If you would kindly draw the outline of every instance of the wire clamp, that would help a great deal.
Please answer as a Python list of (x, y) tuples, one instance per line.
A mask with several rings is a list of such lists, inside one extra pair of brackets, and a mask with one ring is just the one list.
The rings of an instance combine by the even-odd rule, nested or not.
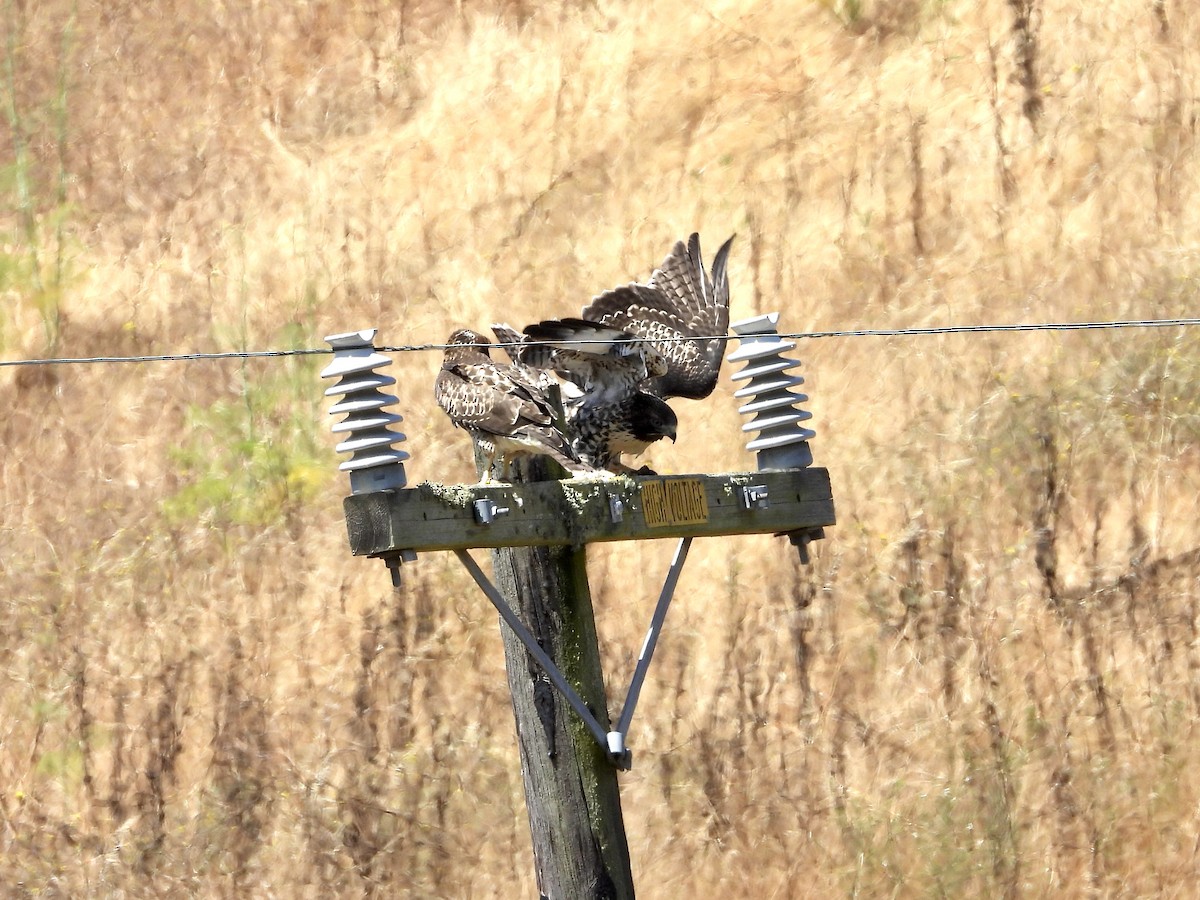
[(769, 506), (769, 492), (766, 485), (743, 485), (741, 492), (743, 507), (748, 510), (759, 509), (767, 509)]
[(490, 525), (499, 516), (510, 514), (510, 507), (501, 507), (493, 500), (487, 498), (483, 498), (474, 501), (473, 507), (475, 520), (478, 524), (485, 525)]

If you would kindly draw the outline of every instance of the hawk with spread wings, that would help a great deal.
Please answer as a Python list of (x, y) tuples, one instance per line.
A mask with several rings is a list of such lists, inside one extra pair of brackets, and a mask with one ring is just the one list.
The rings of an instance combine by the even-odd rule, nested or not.
[(625, 284), (597, 296), (584, 308), (580, 317), (543, 321), (524, 329), (528, 340), (547, 343), (551, 350), (536, 346), (516, 348), (514, 357), (533, 365), (549, 365), (578, 387), (577, 395), (564, 400), (573, 449), (581, 460), (599, 468), (629, 471), (619, 462), (622, 454), (638, 455), (657, 439), (676, 437), (677, 418), (666, 398), (704, 399), (713, 391), (719, 374), (729, 322), (729, 287), (726, 269), (732, 236), (716, 251), (710, 276), (703, 265), (698, 234), (692, 234), (686, 244), (680, 240), (646, 282)]
[(455, 425), (467, 431), (479, 446), (486, 460), (481, 483), (489, 483), (494, 463), (499, 459), (503, 478), (513, 458), (523, 455), (548, 455), (573, 474), (590, 471), (591, 467), (580, 462), (565, 436), (554, 424), (555, 412), (546, 392), (546, 384), (540, 372), (518, 363), (510, 365), (493, 361), (488, 354), (489, 341), (481, 335), (465, 328), (451, 333), (434, 389), (435, 400)]

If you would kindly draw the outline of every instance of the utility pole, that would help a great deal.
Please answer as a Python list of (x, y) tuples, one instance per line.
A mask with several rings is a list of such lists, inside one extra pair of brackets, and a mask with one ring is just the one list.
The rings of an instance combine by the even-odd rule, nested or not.
[[(343, 501), (351, 553), (385, 560), (398, 587), (402, 568), (423, 552), (452, 550), (499, 612), (540, 894), (546, 900), (624, 900), (635, 897), (620, 802), (617, 772), (631, 767), (632, 754), (625, 745), (631, 719), (692, 539), (737, 534), (785, 534), (807, 563), (808, 545), (836, 521), (828, 470), (812, 467), (804, 395), (791, 391), (804, 380), (788, 371), (800, 364), (781, 355), (795, 345), (779, 338), (775, 314), (733, 324), (743, 346), (729, 360), (748, 364), (734, 379), (748, 382), (734, 396), (748, 401), (739, 410), (753, 419), (742, 429), (761, 433), (746, 446), (757, 454), (758, 472), (558, 480), (555, 464), (542, 458), (516, 464), (513, 484), (448, 485), (426, 482), (408, 488), (403, 463), (410, 456), (395, 446), (406, 439), (392, 428), (402, 417), (387, 410), (397, 399), (381, 391), (395, 380), (376, 371), (391, 361), (372, 347), (373, 330), (329, 337), (336, 359), (321, 375), (341, 379), (325, 394), (345, 397), (329, 410), (346, 417), (333, 431), (347, 436), (336, 449), (352, 456), (340, 465), (350, 476), (352, 493)], [(587, 543), (667, 538), (681, 541), (661, 593), (616, 727), (610, 722), (586, 567)], [(479, 547), (492, 549), (495, 585), (482, 571), (469, 552)]]
[[(502, 627), (508, 681), (511, 692), (540, 896), (552, 900), (587, 898), (622, 900), (635, 896), (615, 766), (576, 713), (511, 628)], [(499, 547), (492, 551), (495, 579), (501, 592), (604, 729), (609, 725), (595, 623), (586, 573), (586, 549), (582, 546)]]

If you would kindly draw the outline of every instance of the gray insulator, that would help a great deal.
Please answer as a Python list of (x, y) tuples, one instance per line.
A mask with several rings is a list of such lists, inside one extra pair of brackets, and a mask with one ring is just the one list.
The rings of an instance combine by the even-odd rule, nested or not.
[(734, 381), (749, 381), (734, 393), (735, 398), (750, 400), (739, 408), (740, 412), (753, 418), (742, 427), (743, 432), (758, 432), (759, 436), (747, 443), (747, 449), (757, 454), (759, 470), (804, 468), (812, 464), (813, 458), (807, 442), (816, 435), (814, 431), (799, 424), (811, 418), (811, 413), (799, 406), (808, 400), (807, 395), (790, 390), (804, 383), (803, 377), (789, 372), (801, 363), (781, 355), (796, 346), (794, 342), (783, 340), (777, 332), (778, 312), (736, 322), (732, 326), (742, 345), (727, 357), (730, 363), (746, 363), (746, 367), (731, 376)]
[(398, 402), (396, 397), (379, 389), (395, 384), (396, 380), (375, 370), (391, 364), (391, 358), (374, 350), (375, 328), (361, 331), (328, 336), (324, 339), (334, 348), (334, 361), (320, 373), (322, 378), (338, 378), (339, 382), (325, 391), (326, 396), (344, 396), (329, 409), (330, 415), (345, 415), (344, 419), (331, 427), (335, 435), (346, 435), (335, 450), (352, 455), (338, 467), (349, 474), (352, 493), (357, 494), (403, 488), (407, 482), (403, 461), (410, 458), (410, 454), (393, 446), (406, 440), (406, 436), (390, 427), (402, 420), (402, 416), (384, 409)]

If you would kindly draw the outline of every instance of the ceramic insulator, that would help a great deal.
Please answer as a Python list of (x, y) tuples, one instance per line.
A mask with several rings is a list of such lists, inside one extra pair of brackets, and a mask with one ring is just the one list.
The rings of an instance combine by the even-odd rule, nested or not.
[(802, 377), (788, 371), (801, 365), (799, 361), (786, 358), (783, 353), (794, 348), (795, 343), (781, 338), (777, 332), (778, 312), (736, 322), (732, 326), (742, 345), (728, 356), (729, 363), (746, 363), (746, 367), (731, 376), (734, 381), (748, 381), (746, 385), (735, 391), (735, 398), (748, 400), (738, 411), (753, 418), (742, 427), (743, 432), (758, 432), (759, 436), (746, 444), (747, 449), (757, 454), (759, 470), (804, 468), (812, 464), (813, 458), (807, 442), (815, 435), (814, 431), (799, 424), (811, 419), (811, 414), (799, 405), (808, 400), (807, 395), (790, 390), (804, 382)]
[(334, 348), (334, 361), (320, 373), (322, 378), (339, 378), (338, 382), (324, 392), (326, 396), (343, 396), (329, 409), (330, 415), (345, 415), (344, 419), (331, 427), (335, 435), (346, 435), (336, 447), (337, 452), (352, 454), (338, 467), (349, 474), (352, 493), (359, 494), (401, 488), (407, 484), (403, 461), (410, 458), (410, 454), (393, 446), (406, 440), (406, 436), (390, 427), (402, 420), (402, 416), (384, 409), (397, 402), (397, 397), (379, 390), (396, 383), (396, 378), (375, 371), (392, 363), (390, 358), (374, 350), (373, 343), (376, 329), (327, 336), (325, 340)]

